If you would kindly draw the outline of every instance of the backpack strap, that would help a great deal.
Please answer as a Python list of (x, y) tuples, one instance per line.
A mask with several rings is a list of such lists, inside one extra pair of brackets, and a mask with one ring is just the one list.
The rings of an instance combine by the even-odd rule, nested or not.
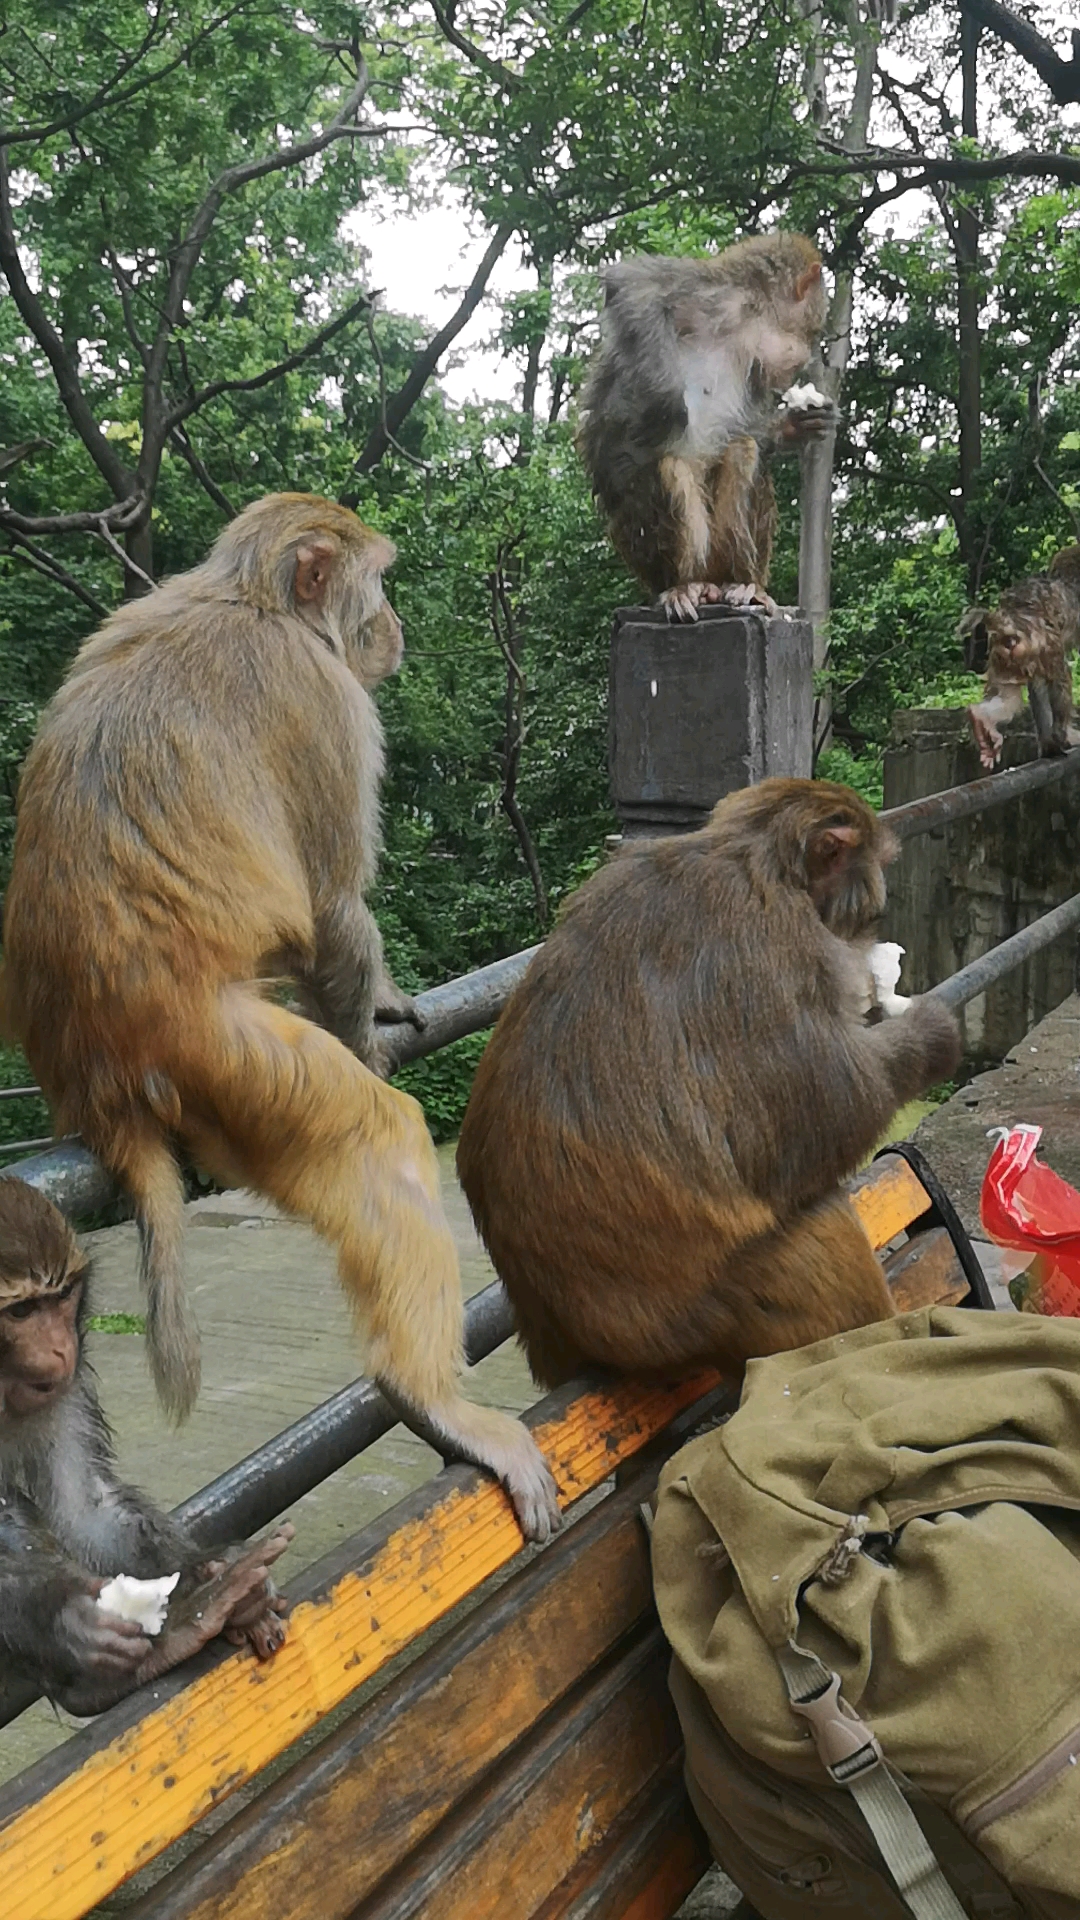
[(793, 1642), (775, 1651), (793, 1710), (806, 1719), (823, 1765), (834, 1782), (852, 1794), (900, 1894), (917, 1920), (966, 1920), (965, 1911), (949, 1885), (902, 1790), (886, 1763), (875, 1734), (840, 1697), (841, 1678)]
[(949, 1196), (926, 1157), (911, 1141), (901, 1141), (882, 1148), (874, 1157), (875, 1162), (886, 1155), (896, 1155), (907, 1162), (925, 1190), (930, 1204), (926, 1217), (930, 1223), (944, 1227), (948, 1233), (969, 1286), (969, 1294), (960, 1304), (965, 1307), (996, 1311), (996, 1304), (973, 1246)]

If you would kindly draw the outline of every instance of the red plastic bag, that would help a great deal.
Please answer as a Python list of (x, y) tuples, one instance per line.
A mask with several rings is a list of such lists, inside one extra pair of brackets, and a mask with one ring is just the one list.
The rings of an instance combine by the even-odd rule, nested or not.
[(1034, 1157), (1043, 1130), (1036, 1125), (1024, 1124), (1002, 1132), (994, 1148), (982, 1184), (979, 1216), (990, 1239), (1005, 1248), (1036, 1253), (1032, 1266), (1010, 1283), (1010, 1292), (1019, 1310), (1063, 1317), (1080, 1317), (1080, 1193)]

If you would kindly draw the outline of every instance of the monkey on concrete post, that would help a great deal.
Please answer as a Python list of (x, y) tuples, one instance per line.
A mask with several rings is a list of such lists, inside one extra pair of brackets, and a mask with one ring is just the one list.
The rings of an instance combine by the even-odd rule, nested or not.
[(643, 585), (673, 619), (695, 620), (699, 605), (717, 601), (775, 609), (766, 589), (776, 513), (769, 463), (772, 452), (824, 432), (834, 418), (831, 403), (813, 388), (792, 389), (790, 403), (778, 414), (775, 399), (809, 358), (824, 325), (826, 305), (819, 254), (808, 238), (779, 232), (742, 240), (713, 258), (630, 257), (606, 269), (601, 345), (582, 394), (578, 445), (616, 548)]
[(665, 1377), (704, 1364), (735, 1375), (749, 1358), (799, 1346), (893, 1312), (881, 1267), (839, 1184), (871, 1153), (898, 1108), (953, 1071), (961, 1051), (953, 1016), (928, 996), (874, 1026), (864, 1021), (870, 951), (885, 899), (883, 869), (895, 846), (866, 801), (842, 785), (798, 779), (770, 779), (724, 798), (702, 831), (630, 844), (578, 891), (507, 1005), (481, 1060), (460, 1136), (457, 1165), (476, 1223), (511, 1298), (532, 1373), (546, 1385), (559, 1384), (589, 1363), (627, 1373)]
[[(285, 1642), (284, 1605), (268, 1574), (294, 1534), (287, 1523), (240, 1553), (209, 1554), (139, 1491), (118, 1479), (110, 1435), (82, 1346), (90, 1266), (66, 1222), (52, 1203), (16, 1177), (0, 1177), (0, 1682), (27, 1679), (76, 1715), (98, 1713), (131, 1691), (170, 1670), (222, 1633), (266, 1659)], [(169, 1601), (164, 1629), (153, 1639), (140, 1624), (98, 1603), (108, 1577), (123, 1573), (145, 1581), (178, 1573), (182, 1576)]]
[[(529, 1537), (545, 1537), (558, 1516), (552, 1479), (528, 1431), (505, 1413), (475, 1406), (460, 1394), (462, 1307), (456, 1249), (441, 1206), (438, 1163), (419, 1105), (375, 1076), (374, 1012), (409, 1008), (386, 974), (379, 937), (364, 897), (375, 871), (382, 737), (367, 686), (398, 665), (402, 634), (381, 587), (393, 546), (329, 500), (286, 493), (256, 501), (223, 531), (205, 564), (118, 610), (84, 646), (43, 719), (21, 776), (12, 874), (5, 902), (3, 988), (8, 1027), (22, 1043), (63, 1132), (77, 1132), (133, 1196), (142, 1238), (151, 1363), (164, 1406), (181, 1419), (193, 1405), (199, 1382), (198, 1333), (185, 1302), (182, 1266), (183, 1192), (173, 1141), (224, 1183), (250, 1186), (310, 1223), (337, 1248), (341, 1281), (369, 1327), (371, 1368), (404, 1417), (441, 1449), (488, 1467), (504, 1482)], [(320, 1013), (322, 1027), (273, 1002), (268, 983), (293, 979)]]
[(1075, 717), (1070, 660), (1080, 642), (1080, 546), (1074, 544), (1055, 555), (1046, 573), (1026, 577), (1002, 593), (995, 609), (978, 606), (968, 609), (959, 627), (970, 665), (985, 656), (986, 676), (983, 699), (968, 709), (982, 765), (991, 771), (1000, 759), (1003, 742), (1001, 724), (1020, 713), (1026, 687), (1041, 757), (1053, 757), (1080, 743), (1080, 732), (1072, 724)]

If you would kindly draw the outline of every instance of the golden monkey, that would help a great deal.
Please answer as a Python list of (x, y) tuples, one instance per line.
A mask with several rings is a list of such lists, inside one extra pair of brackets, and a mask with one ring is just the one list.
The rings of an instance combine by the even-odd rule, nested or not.
[[(375, 873), (382, 736), (367, 686), (399, 664), (401, 631), (383, 593), (382, 573), (395, 556), (391, 543), (334, 502), (288, 493), (256, 501), (223, 531), (205, 564), (118, 610), (83, 647), (43, 719), (22, 776), (4, 930), (6, 1011), (64, 1132), (77, 1132), (132, 1194), (141, 1231), (151, 1365), (165, 1407), (183, 1418), (199, 1389), (198, 1333), (184, 1297), (182, 1187), (173, 1140), (222, 1181), (250, 1186), (310, 1223), (337, 1249), (341, 1282), (368, 1324), (371, 1369), (405, 1418), (434, 1444), (490, 1468), (505, 1484), (527, 1534), (544, 1538), (557, 1517), (552, 1479), (527, 1431), (508, 1415), (471, 1404), (459, 1392), (462, 1313), (457, 1255), (441, 1205), (437, 1159), (418, 1104), (374, 1074), (373, 1012), (408, 1005), (389, 979), (364, 893)], [(324, 1021), (322, 1027), (273, 1002), (261, 982), (295, 978)]]

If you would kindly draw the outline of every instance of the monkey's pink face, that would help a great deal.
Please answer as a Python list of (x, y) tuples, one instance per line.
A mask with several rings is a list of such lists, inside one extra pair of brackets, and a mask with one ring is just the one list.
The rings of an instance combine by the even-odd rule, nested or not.
[(754, 356), (760, 363), (770, 384), (782, 390), (791, 384), (795, 376), (806, 363), (811, 351), (809, 343), (802, 331), (776, 328), (763, 321), (757, 324), (753, 346)]
[(399, 669), (404, 655), (404, 643), (401, 623), (389, 602), (384, 598), (375, 614), (361, 631), (355, 670), (364, 687), (370, 690)]

